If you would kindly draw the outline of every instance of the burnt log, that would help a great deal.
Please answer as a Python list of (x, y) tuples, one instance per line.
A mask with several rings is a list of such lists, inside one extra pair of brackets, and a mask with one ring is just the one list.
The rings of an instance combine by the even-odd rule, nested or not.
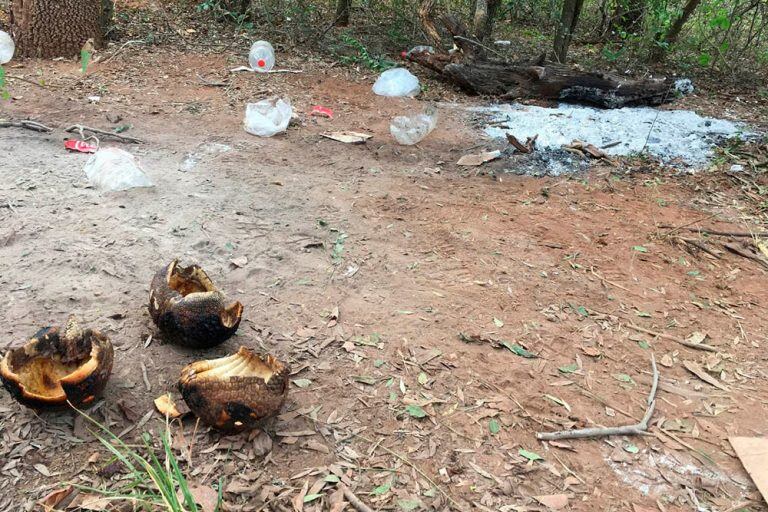
[(609, 73), (583, 71), (564, 65), (552, 63), (544, 63), (542, 58), (535, 62), (525, 62), (511, 63), (481, 59), (457, 60), (456, 53), (452, 56), (425, 52), (414, 52), (408, 55), (410, 60), (439, 73), (445, 79), (471, 94), (492, 96), (507, 100), (530, 98), (587, 104), (605, 108), (618, 108), (626, 106), (658, 105), (674, 100), (679, 94), (676, 79), (655, 79), (633, 80)]

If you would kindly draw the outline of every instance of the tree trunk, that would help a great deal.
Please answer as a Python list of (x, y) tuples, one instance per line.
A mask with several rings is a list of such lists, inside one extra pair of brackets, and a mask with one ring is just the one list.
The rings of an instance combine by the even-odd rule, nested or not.
[(642, 28), (643, 21), (645, 13), (645, 0), (618, 0), (612, 20), (612, 30), (629, 34), (639, 33)]
[(555, 36), (554, 47), (555, 59), (560, 63), (565, 63), (569, 46), (578, 21), (584, 0), (564, 0), (560, 22)]
[(350, 14), (351, 0), (337, 0), (337, 5), (335, 21), (334, 26), (348, 26), (350, 22)]
[(675, 19), (666, 35), (662, 38), (657, 40), (657, 44), (652, 51), (652, 60), (656, 62), (663, 60), (667, 49), (676, 43), (682, 29), (685, 24), (695, 11), (702, 0), (688, 0), (683, 9), (682, 13)]
[(112, 0), (10, 0), (10, 16), (11, 34), (16, 43), (18, 56), (47, 58), (54, 57), (70, 57), (77, 56), (86, 41), (92, 38), (96, 47), (101, 46), (108, 23), (112, 15), (104, 10), (111, 8)]
[(418, 14), (423, 30), (436, 49), (442, 47), (442, 39), (434, 21), (434, 16), (437, 0), (422, 0), (419, 7)]
[(473, 29), (475, 37), (481, 42), (490, 37), (492, 34), (494, 19), (497, 11), (500, 5), (500, 0), (476, 0), (475, 7)]
[(605, 108), (617, 108), (636, 105), (658, 105), (674, 99), (675, 80), (670, 79), (632, 80), (606, 73), (581, 71), (559, 64), (544, 64), (540, 58), (537, 62), (508, 63), (476, 59), (456, 62), (455, 57), (447, 55), (418, 52), (408, 56), (411, 60), (440, 73), (443, 77), (470, 93), (495, 96), (510, 100), (522, 98), (533, 98), (590, 104)]

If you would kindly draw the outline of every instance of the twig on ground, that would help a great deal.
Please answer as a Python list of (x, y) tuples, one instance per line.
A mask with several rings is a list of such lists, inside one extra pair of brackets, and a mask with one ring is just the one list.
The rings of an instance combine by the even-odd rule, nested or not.
[(107, 137), (111, 137), (121, 141), (136, 144), (144, 144), (143, 140), (133, 137), (123, 135), (112, 132), (77, 124), (69, 127), (64, 130), (66, 132), (78, 132), (81, 136), (81, 138), (85, 138), (84, 132), (89, 132)]
[(659, 374), (655, 359), (652, 353), (651, 358), (651, 363), (653, 371), (653, 380), (650, 392), (647, 401), (648, 407), (642, 420), (638, 424), (615, 427), (600, 427), (536, 434), (537, 439), (549, 441), (554, 440), (582, 438), (594, 438), (618, 435), (647, 435), (648, 425), (655, 409), (656, 401), (656, 393), (658, 388)]
[(0, 120), (0, 128), (5, 128), (12, 127), (21, 128), (43, 133), (48, 133), (53, 132), (53, 128), (47, 126), (37, 122), (27, 120), (19, 121), (10, 121)]
[(357, 511), (362, 512), (372, 512), (374, 511), (359, 498), (344, 484), (340, 483), (339, 485), (345, 497), (349, 502)]
[(37, 86), (43, 88), (56, 87), (58, 86), (53, 86), (49, 84), (42, 83), (16, 75), (8, 75), (6, 78), (10, 80), (17, 80)]
[(143, 40), (129, 40), (122, 45), (118, 50), (100, 64), (106, 64), (115, 58), (128, 46), (134, 44), (143, 44), (147, 43)]
[(630, 323), (626, 325), (630, 329), (650, 335), (659, 338), (670, 340), (690, 348), (711, 352), (718, 352), (717, 348), (707, 344), (690, 342), (671, 335), (650, 330)]
[[(685, 227), (673, 228), (673, 226), (665, 225), (660, 225), (659, 228), (664, 229), (673, 229), (673, 231), (680, 231), (680, 230), (715, 236), (729, 236), (743, 238), (768, 237), (768, 232), (758, 232), (754, 233), (744, 232), (735, 232), (714, 230), (703, 228), (691, 228)], [(672, 232), (664, 234), (668, 236)]]
[[(413, 469), (429, 482), (436, 489), (455, 507), (460, 510), (464, 508), (453, 498), (438, 484), (432, 479), (422, 470), (408, 458), (390, 449), (382, 444), (381, 443), (378, 447), (401, 461)], [(373, 445), (374, 441), (353, 431), (352, 436), (360, 439)]]
[(716, 253), (697, 240), (681, 237), (679, 236), (675, 238), (680, 241), (688, 244), (712, 256), (717, 259), (721, 259), (721, 256)]

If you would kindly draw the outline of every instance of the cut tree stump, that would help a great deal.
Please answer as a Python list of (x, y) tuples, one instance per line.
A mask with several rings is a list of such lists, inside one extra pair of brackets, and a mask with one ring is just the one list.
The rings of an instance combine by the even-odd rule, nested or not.
[(424, 52), (412, 52), (409, 59), (440, 74), (446, 79), (472, 94), (495, 96), (508, 100), (531, 98), (590, 104), (605, 108), (618, 108), (626, 106), (658, 105), (677, 99), (676, 81), (672, 79), (631, 80), (608, 73), (582, 71), (563, 65), (551, 63), (510, 63), (480, 59), (455, 62), (451, 56)]

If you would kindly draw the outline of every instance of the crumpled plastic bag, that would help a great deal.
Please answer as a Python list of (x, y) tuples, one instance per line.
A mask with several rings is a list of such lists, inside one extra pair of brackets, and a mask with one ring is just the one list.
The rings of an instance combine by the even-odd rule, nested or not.
[(262, 137), (271, 137), (286, 130), (294, 113), (289, 100), (278, 98), (270, 98), (254, 103), (247, 104), (244, 123), (245, 132)]
[(376, 95), (391, 97), (414, 97), (421, 92), (421, 88), (418, 78), (412, 74), (405, 68), (393, 68), (382, 73), (373, 86), (373, 91)]
[(3, 31), (0, 31), (0, 65), (10, 62), (14, 55), (15, 51), (15, 44), (13, 40), (9, 34)]
[(141, 167), (134, 155), (118, 148), (103, 148), (93, 154), (84, 167), (85, 174), (92, 185), (103, 191), (120, 191), (140, 187), (150, 187), (154, 186)]

